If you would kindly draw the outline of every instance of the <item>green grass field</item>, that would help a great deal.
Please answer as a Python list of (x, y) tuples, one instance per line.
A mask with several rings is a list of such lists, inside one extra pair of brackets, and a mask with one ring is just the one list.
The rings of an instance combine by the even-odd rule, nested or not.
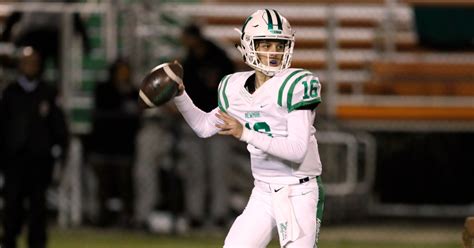
[[(449, 227), (406, 225), (365, 225), (363, 226), (357, 225), (352, 226), (334, 227), (330, 226), (323, 229), (321, 235), (321, 239), (319, 247), (326, 248), (458, 248), (462, 247), (461, 242), (460, 235), (462, 227), (453, 226)], [(203, 248), (222, 247), (225, 233), (199, 233), (182, 236), (160, 235), (148, 234), (137, 231), (115, 230), (109, 230), (89, 228), (83, 228), (63, 229), (53, 228), (50, 232), (50, 237), (49, 248), (166, 248)], [(276, 238), (268, 247), (273, 248), (279, 247)], [(23, 248), (27, 246), (19, 246)]]

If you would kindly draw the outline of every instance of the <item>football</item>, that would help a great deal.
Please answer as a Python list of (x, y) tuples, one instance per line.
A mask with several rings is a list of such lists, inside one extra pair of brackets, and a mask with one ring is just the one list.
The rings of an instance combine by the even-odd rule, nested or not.
[(142, 109), (149, 108), (157, 107), (167, 102), (173, 98), (178, 92), (178, 84), (182, 83), (183, 71), (182, 65), (176, 61), (171, 63), (164, 63), (159, 65), (154, 68), (146, 75), (142, 81), (140, 88), (139, 95), (139, 104)]

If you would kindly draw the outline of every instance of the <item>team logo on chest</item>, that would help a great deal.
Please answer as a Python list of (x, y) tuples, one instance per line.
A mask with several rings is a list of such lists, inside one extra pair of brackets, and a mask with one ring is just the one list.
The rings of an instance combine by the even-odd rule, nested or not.
[(248, 112), (245, 112), (245, 117), (246, 119), (255, 118), (261, 117), (261, 115), (259, 111), (252, 111)]

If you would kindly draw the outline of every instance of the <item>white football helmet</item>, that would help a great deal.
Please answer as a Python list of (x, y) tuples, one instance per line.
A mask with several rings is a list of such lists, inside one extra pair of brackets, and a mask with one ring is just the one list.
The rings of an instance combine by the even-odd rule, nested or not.
[[(240, 33), (241, 45), (236, 45), (237, 48), (241, 53), (246, 64), (255, 69), (260, 71), (266, 75), (273, 76), (278, 72), (283, 70), (289, 67), (291, 63), (295, 38), (294, 33), (287, 19), (280, 14), (276, 10), (270, 9), (264, 9), (255, 12), (247, 18), (241, 30), (235, 29)], [(256, 40), (276, 40), (285, 41), (285, 46), (283, 52), (256, 52)], [(281, 54), (282, 58), (279, 64), (280, 65), (272, 66), (269, 63), (265, 64), (259, 59), (259, 54), (261, 55), (270, 56), (270, 54)]]

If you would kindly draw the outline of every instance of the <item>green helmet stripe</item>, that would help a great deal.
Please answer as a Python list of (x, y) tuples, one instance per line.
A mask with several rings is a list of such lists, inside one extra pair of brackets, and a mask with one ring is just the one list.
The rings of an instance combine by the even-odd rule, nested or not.
[(276, 16), (278, 28), (280, 30), (284, 29), (282, 27), (282, 21), (281, 17), (277, 11), (273, 9), (274, 12)]
[(269, 10), (267, 9), (265, 9), (267, 15), (268, 23), (268, 30), (273, 30), (273, 21)]

